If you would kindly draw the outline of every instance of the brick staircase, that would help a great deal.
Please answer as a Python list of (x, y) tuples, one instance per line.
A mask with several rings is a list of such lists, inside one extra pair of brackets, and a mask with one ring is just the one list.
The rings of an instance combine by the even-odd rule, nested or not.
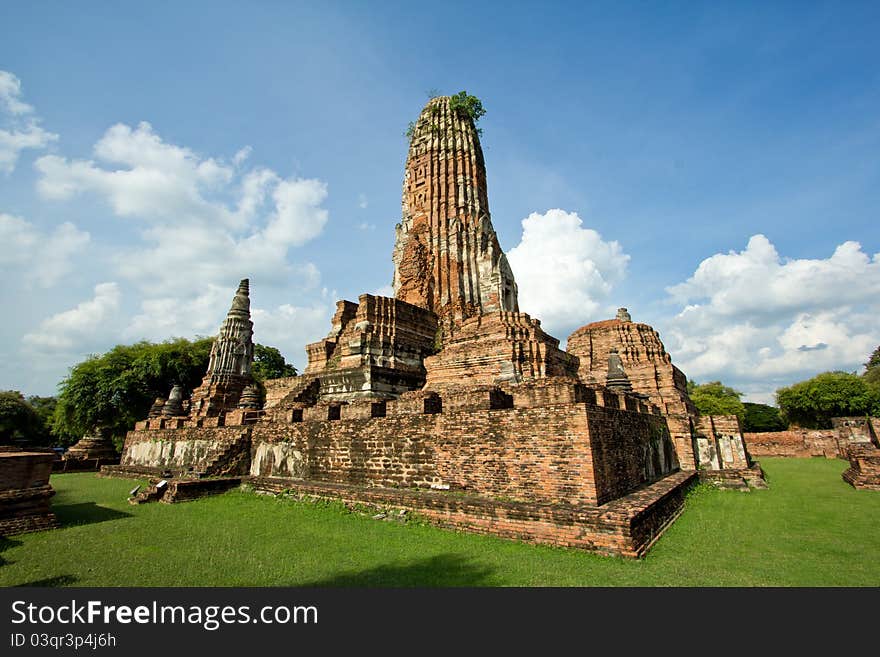
[(141, 490), (136, 494), (128, 499), (129, 504), (136, 505), (152, 502), (160, 501), (167, 491), (168, 489), (167, 480), (165, 485), (160, 489), (158, 486), (159, 481), (154, 481), (145, 489)]
[(265, 410), (281, 410), (301, 405), (312, 406), (317, 402), (318, 394), (320, 387), (320, 382), (318, 378), (314, 376), (307, 376), (303, 375), (296, 380), (293, 384), (281, 397), (276, 400), (267, 399)]
[(227, 445), (207, 462), (202, 468), (195, 469), (187, 474), (192, 477), (200, 479), (219, 476), (230, 476), (246, 474), (250, 452), (250, 430), (241, 432), (235, 440)]

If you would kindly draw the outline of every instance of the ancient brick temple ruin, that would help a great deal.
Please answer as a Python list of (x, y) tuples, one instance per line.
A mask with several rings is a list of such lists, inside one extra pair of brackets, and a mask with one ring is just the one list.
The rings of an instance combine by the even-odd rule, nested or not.
[(242, 281), (216, 342), (205, 380), (189, 397), (179, 389), (127, 435), (121, 466), (103, 468), (106, 474), (164, 477), (170, 484), (143, 495), (182, 500), (242, 482), (260, 491), (284, 491), (409, 510), (441, 525), (525, 540), (630, 556), (641, 556), (681, 511), (686, 490), (702, 471), (734, 487), (762, 483), (760, 469), (749, 461), (735, 417), (701, 418), (687, 396), (684, 375), (673, 366), (656, 332), (621, 312), (616, 319), (587, 325), (570, 336), (567, 351), (542, 328), (539, 320), (519, 311), (515, 280), (490, 219), (483, 154), (473, 121), (443, 97), (430, 100), (415, 125), (404, 174), (402, 221), (397, 225), (394, 252), (394, 299), (364, 293), (357, 302), (339, 301), (327, 337), (307, 346), (308, 364), (302, 376), (266, 381), (262, 406), (249, 374), (252, 351), (248, 280)]

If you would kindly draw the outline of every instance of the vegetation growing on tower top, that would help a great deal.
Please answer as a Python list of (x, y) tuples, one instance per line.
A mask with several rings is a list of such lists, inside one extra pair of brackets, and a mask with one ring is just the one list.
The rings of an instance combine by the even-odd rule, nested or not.
[[(476, 125), (479, 120), (486, 112), (480, 99), (463, 90), (458, 93), (449, 97), (449, 109), (461, 119), (469, 119)], [(405, 135), (407, 139), (411, 141), (415, 133), (416, 128), (426, 121), (422, 118), (418, 121), (409, 122)], [(430, 100), (438, 96), (436, 90), (431, 90), (428, 94)], [(430, 126), (432, 131), (439, 131), (439, 126), (432, 122)], [(432, 116), (439, 114), (439, 108), (435, 106), (432, 111)], [(478, 135), (482, 136), (482, 130), (477, 127), (476, 131)]]
[(479, 98), (472, 95), (468, 95), (464, 90), (450, 97), (449, 106), (451, 111), (455, 113), (462, 118), (469, 118), (476, 124), (479, 120), (486, 112)]

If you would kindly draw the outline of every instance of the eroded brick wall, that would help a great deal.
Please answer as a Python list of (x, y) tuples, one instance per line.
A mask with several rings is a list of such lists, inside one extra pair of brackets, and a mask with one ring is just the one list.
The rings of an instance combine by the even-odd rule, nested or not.
[(213, 464), (221, 460), (237, 447), (246, 448), (247, 427), (188, 427), (172, 429), (131, 430), (127, 435), (121, 461), (121, 466), (128, 466), (187, 471), (187, 470), (207, 472)]
[[(321, 414), (330, 410), (318, 407), (301, 422), (256, 424), (252, 433), (251, 476), (287, 477), (339, 484), (380, 487), (447, 488), (502, 499), (574, 504), (601, 504), (659, 478), (677, 468), (671, 441), (663, 417), (585, 403), (553, 404), (533, 407), (492, 409), (493, 400), (484, 391), (474, 396), (485, 396), (486, 408), (455, 408), (467, 402), (451, 396), (443, 399), (442, 412), (420, 412), (424, 406), (413, 404), (414, 413), (370, 418), (356, 405), (339, 407), (339, 420), (329, 421)], [(410, 404), (409, 398), (398, 403)]]
[(594, 408), (587, 412), (590, 439), (593, 453), (593, 466), (595, 473), (597, 503), (601, 504), (626, 494), (641, 485), (655, 481), (679, 467), (675, 451), (666, 423), (661, 417), (629, 412), (623, 412), (608, 408)]
[(868, 445), (880, 446), (878, 439), (880, 428), (880, 419), (861, 417), (832, 418), (832, 429), (813, 430), (807, 429), (793, 429), (779, 432), (743, 433), (749, 452), (752, 456), (791, 457), (804, 458), (808, 457), (847, 458), (850, 446)]
[(841, 453), (837, 430), (814, 430), (797, 429), (788, 431), (755, 433), (747, 432), (743, 434), (749, 453), (754, 457), (824, 457), (831, 458), (846, 457)]

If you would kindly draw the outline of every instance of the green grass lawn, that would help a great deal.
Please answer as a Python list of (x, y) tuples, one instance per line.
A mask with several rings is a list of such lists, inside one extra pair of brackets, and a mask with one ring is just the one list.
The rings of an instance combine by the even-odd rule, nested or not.
[(339, 504), (315, 504), (234, 491), (215, 497), (175, 505), (151, 504), (132, 507), (125, 502), (132, 480), (100, 479), (91, 474), (55, 475), (51, 482), (57, 492), (52, 504), (63, 528), (0, 539), (0, 585), (103, 586), (777, 586), (880, 586), (880, 492), (854, 490), (841, 479), (844, 461), (817, 459), (766, 459), (762, 461), (771, 489), (746, 493), (697, 487), (689, 497), (686, 510), (641, 562), (438, 529), (424, 524), (380, 521), (347, 511)]

